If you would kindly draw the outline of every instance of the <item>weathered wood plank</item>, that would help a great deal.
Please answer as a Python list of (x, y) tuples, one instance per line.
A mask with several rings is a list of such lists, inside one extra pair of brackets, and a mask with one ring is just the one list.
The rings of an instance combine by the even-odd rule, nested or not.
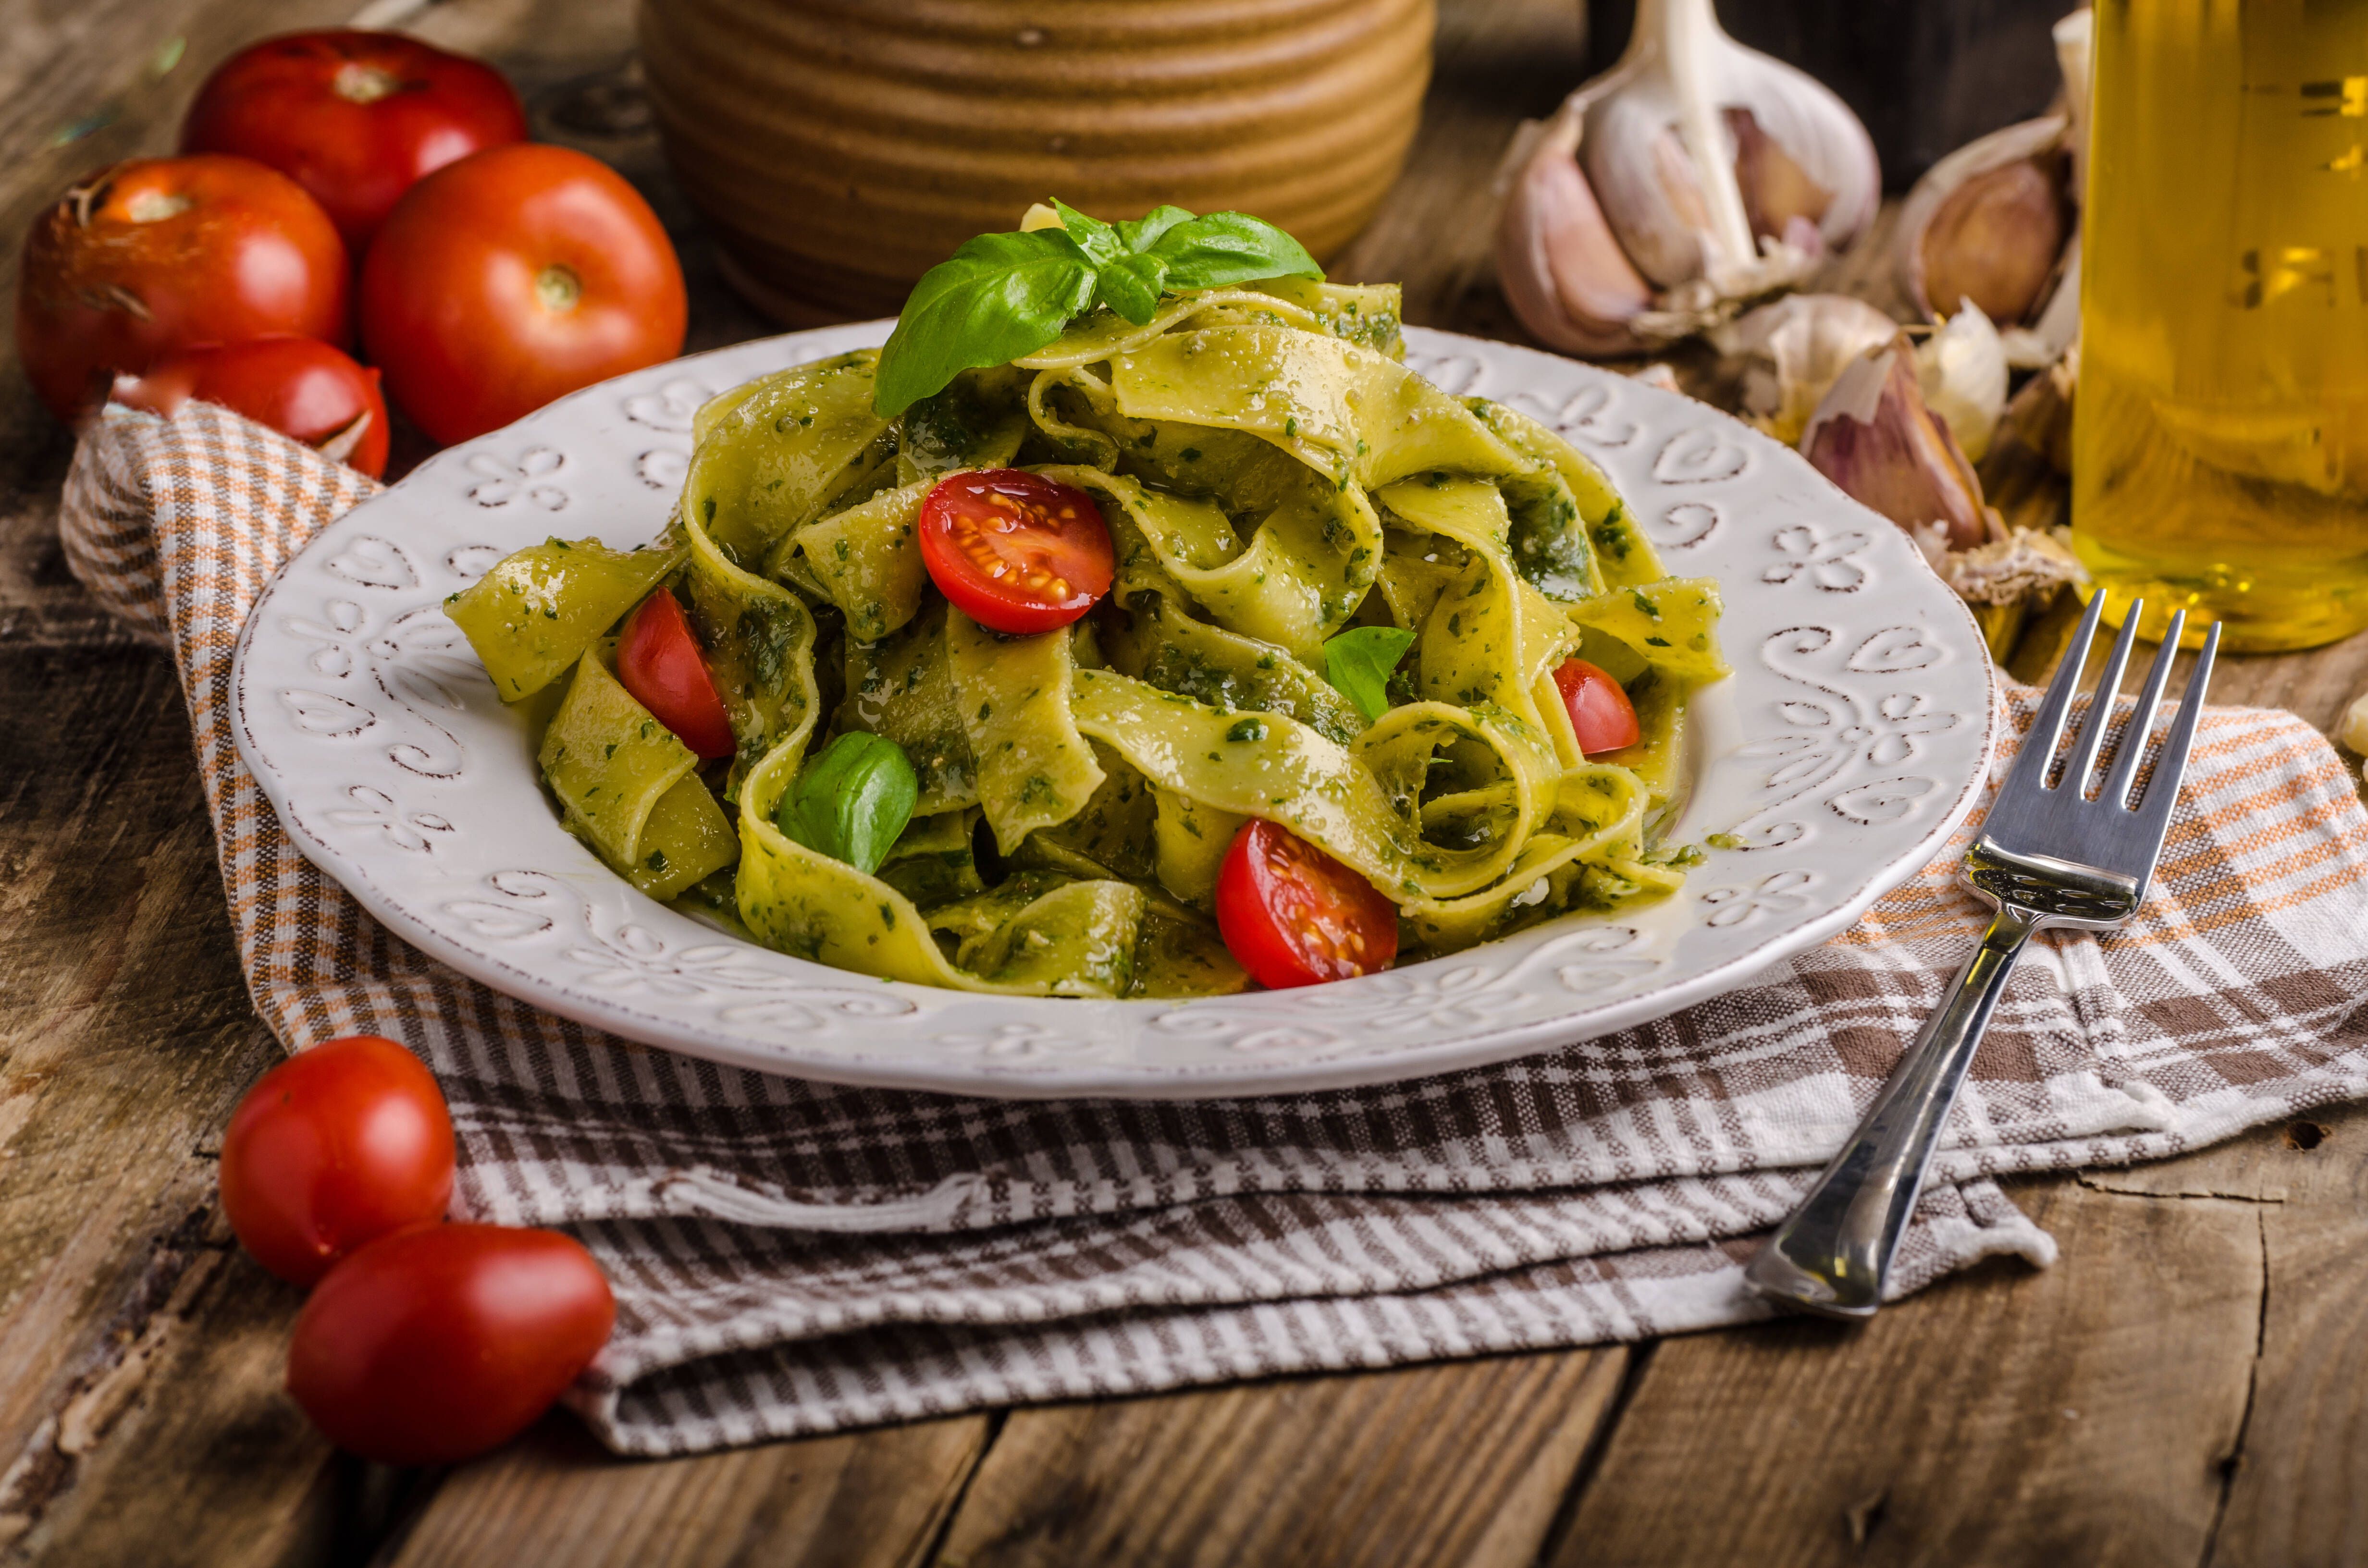
[(1509, 1357), (1361, 1375), (1302, 1379), (1143, 1399), (1022, 1411), (1010, 1415), (952, 1521), (938, 1568), (1005, 1568), (1096, 1563), (1140, 1565), (1531, 1563), (1588, 1446), (1613, 1403), (1629, 1351), (1612, 1349)]
[(1551, 1560), (1557, 1564), (2053, 1562), (2153, 1564), (2199, 1562), (2220, 1509), (2221, 1458), (2234, 1450), (2245, 1418), (2264, 1278), (2258, 1205), (2210, 1199), (2172, 1202), (2105, 1192), (2064, 1176), (2021, 1186), (2017, 1198), (2062, 1245), (2060, 1261), (2043, 1272), (1999, 1261), (1942, 1284), (1859, 1328), (1801, 1321), (1658, 1344)]
[[(0, 1538), (30, 1530), (61, 1494), (105, 1470), (110, 1432), (177, 1366), (188, 1318), (221, 1295), (199, 1290), (222, 1257), (213, 1221), (214, 1140), (239, 1092), (278, 1053), (251, 1011), (234, 958), (174, 675), (156, 653), (133, 647), (75, 651), (0, 650), (0, 705), (12, 714), (9, 766), (0, 784), (0, 991), (12, 1000), (0, 1020)], [(302, 1477), (262, 1471), (230, 1481), (258, 1537), (303, 1494)], [(294, 1293), (246, 1293), (241, 1309), (286, 1321)], [(162, 1493), (164, 1485), (142, 1473), (128, 1491)], [(276, 1369), (255, 1386), (276, 1390)]]
[(572, 1418), (554, 1415), (519, 1443), (451, 1474), (387, 1561), (393, 1568), (723, 1568), (725, 1564), (793, 1562), (808, 1568), (901, 1568), (920, 1561), (987, 1445), (989, 1418), (973, 1416), (663, 1461), (626, 1461), (606, 1455)]
[(2265, 1272), (2256, 1360), (2248, 1410), (2218, 1470), (2226, 1501), (2203, 1562), (2209, 1568), (2266, 1568), (2368, 1562), (2368, 1106), (2330, 1107), (2169, 1164), (2086, 1174), (2083, 1184), (2119, 1194), (2140, 1195), (2174, 1210), (2221, 1199), (2250, 1203), (2258, 1226)]

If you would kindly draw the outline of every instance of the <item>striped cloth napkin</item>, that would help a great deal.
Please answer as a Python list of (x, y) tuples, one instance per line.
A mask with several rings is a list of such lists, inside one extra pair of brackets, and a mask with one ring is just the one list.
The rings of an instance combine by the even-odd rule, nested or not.
[[(623, 1452), (664, 1454), (1017, 1402), (1135, 1392), (1224, 1379), (1637, 1338), (1759, 1317), (1738, 1267), (1842, 1139), (1975, 939), (1978, 908), (1952, 881), (1960, 842), (1838, 940), (1771, 969), (1747, 988), (1656, 1023), (1486, 1070), (1349, 1091), (1196, 1103), (1017, 1103), (835, 1087), (721, 1068), (590, 1031), (463, 980), (392, 937), (294, 850), (234, 752), (225, 702), (237, 630), (277, 564), (376, 485), (234, 415), (193, 403), (172, 422), (114, 409), (85, 435), (64, 492), (61, 528), (73, 569), (104, 601), (169, 642), (186, 691), (237, 944), (259, 1013), (290, 1049), (363, 1030), (405, 1040), (435, 1067), (450, 1102), (462, 1155), (454, 1209), (478, 1220), (568, 1228), (601, 1258), (619, 1299), (615, 1336), (571, 1397), (600, 1438)], [(1901, 1294), (1990, 1254), (2049, 1262), (2055, 1246), (1998, 1187), (1998, 1174), (2160, 1158), (2368, 1088), (2368, 823), (2334, 750), (2290, 714), (2218, 709), (2208, 712), (2150, 904), (2122, 935), (2052, 934), (2032, 946), (1975, 1063), (1896, 1272)]]

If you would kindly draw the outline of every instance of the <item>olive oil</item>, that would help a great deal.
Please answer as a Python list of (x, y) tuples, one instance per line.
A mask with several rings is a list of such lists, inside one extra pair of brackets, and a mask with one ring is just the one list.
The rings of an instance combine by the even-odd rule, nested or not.
[(2320, 645), (2368, 625), (2368, 0), (2100, 0), (2095, 8), (2093, 115), (2083, 229), (2082, 333), (2074, 436), (2074, 543), (2114, 608), (2135, 594), (2147, 599), (2146, 632), (2158, 634), (2172, 608), (2188, 607), (2192, 622), (2221, 619), (2231, 647), (2269, 651)]

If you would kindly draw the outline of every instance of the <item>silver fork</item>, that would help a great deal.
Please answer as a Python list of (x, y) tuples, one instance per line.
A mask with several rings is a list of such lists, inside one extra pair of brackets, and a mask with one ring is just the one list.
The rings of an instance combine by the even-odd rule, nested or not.
[(2109, 930), (2127, 921), (2144, 901), (2179, 790), (2218, 645), (2221, 627), (2213, 625), (2140, 801), (2129, 800), (2186, 619), (2175, 616), (2123, 733), (2123, 744), (2096, 800), (2086, 797), (2144, 607), (2133, 602), (2057, 784), (2049, 776), (2105, 600), (2094, 596), (2016, 762), (1965, 861), (1964, 881), (1998, 912), (1955, 985), (1907, 1052), (1851, 1138), (1745, 1270), (1756, 1290), (1784, 1306), (1851, 1320), (1872, 1317), (1881, 1303), (1884, 1283), (1957, 1093), (2026, 940), (2049, 926)]

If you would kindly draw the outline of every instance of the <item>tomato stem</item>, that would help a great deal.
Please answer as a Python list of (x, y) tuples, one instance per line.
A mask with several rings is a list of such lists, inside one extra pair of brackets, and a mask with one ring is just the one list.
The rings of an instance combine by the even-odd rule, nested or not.
[(338, 68), (333, 79), (333, 89), (339, 97), (357, 104), (369, 104), (391, 96), (402, 86), (400, 80), (383, 69), (359, 62), (348, 62)]
[(544, 268), (537, 275), (534, 287), (537, 298), (545, 308), (556, 312), (565, 312), (575, 307), (580, 298), (582, 288), (580, 280), (571, 269), (564, 266), (554, 265)]

